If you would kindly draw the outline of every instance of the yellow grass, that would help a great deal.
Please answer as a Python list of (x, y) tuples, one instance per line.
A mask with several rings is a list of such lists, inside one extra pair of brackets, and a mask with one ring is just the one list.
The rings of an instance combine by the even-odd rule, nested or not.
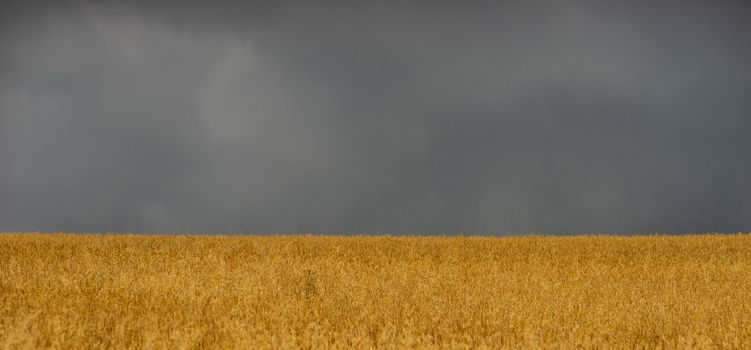
[(153, 236), (0, 234), (0, 348), (206, 348), (437, 347), (542, 348), (751, 348), (751, 237), (747, 235), (654, 236), (634, 237), (525, 237), (505, 238), (331, 237)]

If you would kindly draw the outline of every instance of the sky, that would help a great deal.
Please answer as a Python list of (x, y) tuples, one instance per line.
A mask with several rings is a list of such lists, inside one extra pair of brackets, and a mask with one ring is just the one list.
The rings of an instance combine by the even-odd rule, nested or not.
[(751, 1), (568, 1), (273, 1), (263, 5), (250, 1), (62, 1), (5, 1), (0, 4), (0, 232), (31, 231), (112, 232), (383, 234), (536, 234), (749, 232), (751, 226)]

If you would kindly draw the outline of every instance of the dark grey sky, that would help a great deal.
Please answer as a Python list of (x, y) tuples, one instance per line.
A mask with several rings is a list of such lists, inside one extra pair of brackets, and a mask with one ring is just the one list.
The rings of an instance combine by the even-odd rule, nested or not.
[(0, 231), (100, 231), (181, 232), (444, 233), (643, 233), (732, 232), (751, 231), (751, 5), (748, 1), (553, 1), (275, 2), (267, 6), (220, 1), (104, 1), (4, 2), (0, 7)]

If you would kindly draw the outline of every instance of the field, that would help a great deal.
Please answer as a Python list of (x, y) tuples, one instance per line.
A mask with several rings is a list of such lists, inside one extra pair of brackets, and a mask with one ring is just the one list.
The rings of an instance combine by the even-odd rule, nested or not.
[(1, 234), (0, 239), (0, 348), (368, 348), (372, 347), (519, 348), (751, 348), (751, 235), (520, 237), (461, 237), (207, 236), (70, 235), (66, 234)]

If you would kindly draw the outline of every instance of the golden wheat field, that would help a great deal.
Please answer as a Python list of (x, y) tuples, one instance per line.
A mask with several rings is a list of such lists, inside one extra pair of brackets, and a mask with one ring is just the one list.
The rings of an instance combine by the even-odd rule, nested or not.
[(0, 234), (0, 347), (8, 348), (415, 348), (751, 348), (751, 239), (750, 235), (521, 237), (494, 238), (488, 237), (182, 236), (36, 234)]

